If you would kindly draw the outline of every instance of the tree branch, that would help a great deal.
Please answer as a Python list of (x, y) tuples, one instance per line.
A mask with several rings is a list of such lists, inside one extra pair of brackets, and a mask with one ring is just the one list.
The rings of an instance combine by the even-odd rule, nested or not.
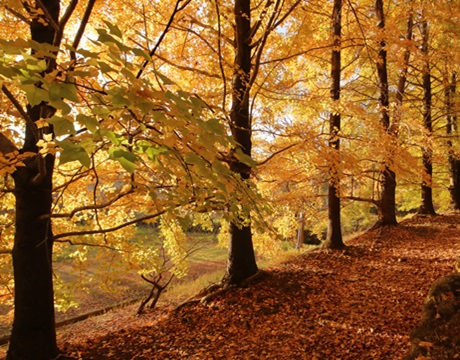
[(373, 199), (369, 198), (365, 198), (353, 196), (344, 196), (343, 199), (355, 201), (357, 201), (371, 203), (377, 206), (379, 202), (378, 200)]
[[(149, 54), (151, 58), (153, 56), (169, 30), (171, 26), (176, 14), (185, 8), (191, 1), (192, 0), (177, 0), (176, 3), (175, 7), (166, 26), (164, 30), (160, 36), (157, 42)], [(150, 61), (150, 60), (146, 59), (142, 65), (136, 77), (138, 79), (140, 78), (143, 72)], [(183, 5), (180, 5), (181, 2), (184, 2)]]
[[(83, 35), (85, 29), (88, 22), (94, 6), (96, 0), (88, 0), (88, 4), (87, 6), (78, 30), (75, 36), (74, 41), (72, 45), (73, 49), (75, 49), (76, 50), (79, 45), (81, 39)], [(71, 59), (75, 61), (76, 57), (75, 52), (71, 52)]]
[(31, 21), (21, 14), (13, 9), (7, 6), (5, 6), (5, 9), (18, 18), (28, 25), (30, 26), (31, 25)]
[(32, 131), (35, 141), (38, 141), (39, 138), (38, 131), (37, 127), (35, 123), (30, 117), (18, 101), (5, 85), (3, 84), (1, 88), (3, 93), (4, 93), (18, 111)]
[(111, 205), (123, 197), (133, 193), (134, 189), (131, 187), (128, 191), (119, 194), (112, 199), (106, 202), (101, 204), (91, 205), (84, 206), (73, 209), (70, 213), (60, 214), (49, 214), (45, 216), (40, 217), (43, 218), (67, 218), (71, 219), (76, 213), (87, 210), (96, 210), (105, 208)]
[(0, 131), (0, 153), (2, 153), (4, 155), (18, 150), (17, 148), (11, 140), (2, 133)]
[(262, 161), (256, 163), (257, 166), (260, 166), (265, 164), (277, 155), (299, 144), (297, 143), (295, 143), (288, 146), (273, 153), (265, 159)]
[(152, 219), (160, 216), (164, 214), (170, 210), (176, 208), (193, 203), (196, 199), (190, 199), (187, 203), (181, 204), (177, 204), (173, 207), (164, 209), (154, 214), (144, 216), (110, 228), (96, 230), (80, 231), (75, 231), (64, 233), (58, 234), (53, 237), (54, 242), (59, 239), (67, 237), (87, 235), (104, 234), (110, 233), (135, 224), (144, 221)]
[(53, 18), (49, 12), (47, 8), (42, 2), (41, 0), (35, 0), (36, 3), (43, 12), (46, 18), (46, 19), (53, 28), (57, 33), (61, 33), (61, 29), (59, 25)]
[(79, 0), (72, 0), (68, 7), (67, 8), (59, 23), (59, 28), (63, 30), (67, 22), (70, 18), (77, 5)]

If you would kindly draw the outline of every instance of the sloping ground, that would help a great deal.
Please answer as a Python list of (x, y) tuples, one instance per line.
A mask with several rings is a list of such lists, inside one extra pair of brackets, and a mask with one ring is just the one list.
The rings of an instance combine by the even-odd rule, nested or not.
[[(313, 252), (305, 254), (292, 261), (266, 271), (246, 289), (234, 289), (217, 297), (209, 305), (196, 304), (160, 315), (156, 312), (147, 314), (141, 319), (113, 317), (111, 322), (96, 331), (91, 324), (80, 323), (78, 329), (60, 341), (66, 353), (78, 359), (328, 359), (401, 359), (409, 350), (409, 333), (420, 321), (422, 304), (429, 287), (436, 278), (452, 272), (457, 257), (460, 253), (460, 215), (452, 215), (411, 219), (398, 227), (370, 232), (348, 242), (345, 252)], [(103, 333), (116, 327), (120, 322), (124, 324), (123, 329), (109, 333)], [(84, 337), (85, 326), (92, 330), (91, 337)]]

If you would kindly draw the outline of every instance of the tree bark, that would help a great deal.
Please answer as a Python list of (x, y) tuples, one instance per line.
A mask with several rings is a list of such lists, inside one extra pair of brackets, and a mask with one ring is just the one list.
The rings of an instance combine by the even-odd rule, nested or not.
[[(39, 130), (28, 125), (25, 132), (25, 139), (22, 152), (32, 152), (37, 155), (28, 160), (25, 167), (18, 168), (14, 174), (16, 205), (16, 227), (13, 251), (13, 261), (15, 288), (14, 311), (14, 318), (12, 332), (6, 360), (45, 360), (56, 358), (58, 354), (55, 330), (53, 283), (52, 274), (52, 254), (53, 238), (50, 220), (47, 216), (51, 213), (52, 203), (52, 180), (54, 165), (54, 156), (48, 155), (43, 159), (39, 153), (35, 142), (45, 133), (52, 133), (52, 129), (46, 127)], [(37, 42), (53, 44), (56, 33), (55, 29), (44, 20), (35, 18), (31, 24), (31, 38)], [(43, 104), (27, 108), (28, 115), (34, 121), (48, 118), (54, 114), (55, 109)], [(59, 0), (42, 0), (43, 4), (54, 21), (58, 23), (60, 7)], [(50, 65), (47, 71), (53, 70), (54, 65)], [(55, 61), (48, 59), (51, 64)]]
[[(343, 242), (341, 228), (341, 213), (340, 188), (340, 180), (337, 168), (338, 164), (334, 161), (329, 168), (328, 201), (328, 226), (326, 239), (323, 244), (323, 248), (336, 249), (342, 249), (346, 246)], [(332, 45), (333, 47), (331, 59), (331, 76), (332, 80), (331, 91), (331, 100), (336, 101), (340, 100), (341, 57), (341, 24), (342, 0), (334, 0), (332, 19)], [(329, 146), (333, 152), (339, 153), (340, 149), (340, 144), (339, 133), (341, 126), (341, 115), (332, 111), (329, 119), (330, 131)]]
[(428, 23), (425, 19), (421, 24), (422, 30), (422, 51), (425, 57), (425, 64), (422, 75), (424, 96), (423, 101), (423, 123), (426, 133), (426, 142), (422, 147), (422, 161), (425, 174), (422, 182), (421, 191), (421, 204), (417, 214), (424, 215), (436, 215), (433, 204), (432, 187), (432, 176), (433, 172), (432, 157), (432, 151), (430, 147), (429, 140), (433, 131), (432, 126), (432, 96), (431, 81), (430, 62), (428, 57), (429, 53), (429, 40)]
[(449, 183), (450, 203), (451, 210), (460, 210), (460, 160), (454, 149), (454, 145), (451, 139), (451, 136), (458, 133), (458, 120), (454, 108), (454, 100), (456, 96), (456, 86), (457, 76), (454, 71), (450, 80), (446, 76), (446, 86), (445, 91), (447, 120), (446, 127), (446, 133), (448, 138), (447, 142), (448, 148), (448, 156), (450, 184)]
[[(235, 28), (235, 58), (232, 88), (232, 106), (230, 112), (230, 127), (238, 148), (246, 155), (251, 156), (251, 121), (249, 111), (249, 100), (251, 65), (251, 33), (250, 0), (235, 0), (234, 6)], [(246, 279), (258, 272), (253, 245), (249, 214), (241, 223), (231, 222), (229, 228), (229, 249), (227, 270), (223, 280), (226, 285), (240, 285)], [(250, 178), (250, 167), (233, 156), (230, 166), (231, 170), (240, 175), (244, 181)]]
[[(397, 225), (396, 214), (396, 173), (391, 169), (393, 155), (391, 150), (387, 154), (384, 160), (384, 169), (381, 175), (381, 184), (382, 190), (380, 200), (377, 202), (378, 206), (378, 220), (373, 228), (384, 226), (392, 226)], [(389, 136), (389, 141), (394, 142), (395, 133), (391, 131), (391, 127), (389, 111), (389, 88), (387, 66), (387, 58), (386, 41), (382, 38), (379, 44), (379, 48), (377, 64), (380, 92), (379, 98), (381, 113), (380, 123)], [(376, 0), (375, 8), (378, 20), (378, 28), (381, 32), (382, 37), (385, 29), (385, 17), (383, 7), (383, 0)], [(389, 144), (389, 149), (391, 149), (393, 144)]]

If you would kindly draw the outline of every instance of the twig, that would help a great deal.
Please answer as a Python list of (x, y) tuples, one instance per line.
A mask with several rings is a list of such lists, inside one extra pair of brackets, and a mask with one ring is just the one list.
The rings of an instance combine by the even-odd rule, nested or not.
[[(164, 30), (160, 36), (157, 42), (149, 54), (152, 58), (153, 56), (169, 30), (171, 26), (176, 14), (185, 8), (191, 1), (192, 0), (177, 0), (176, 3), (175, 7), (171, 16)], [(149, 64), (150, 60), (146, 59), (142, 65), (136, 77), (138, 79), (140, 78), (147, 65)], [(184, 2), (183, 6), (179, 4), (184, 1)]]

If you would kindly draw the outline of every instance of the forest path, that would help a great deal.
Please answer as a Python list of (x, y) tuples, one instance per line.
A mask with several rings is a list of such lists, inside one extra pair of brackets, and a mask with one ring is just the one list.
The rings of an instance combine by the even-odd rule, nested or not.
[[(437, 278), (453, 271), (456, 259), (460, 252), (460, 214), (451, 214), (435, 217), (417, 217), (404, 221), (400, 226), (366, 233), (347, 242), (348, 248), (342, 252), (311, 251), (288, 262), (264, 271), (262, 276), (247, 288), (232, 290), (216, 298), (206, 306), (200, 304), (184, 307), (178, 312), (156, 310), (136, 319), (129, 315), (114, 315), (97, 329), (94, 324), (82, 322), (70, 332), (60, 336), (61, 347), (77, 359), (309, 359), (360, 359), (400, 359), (409, 351), (409, 333), (420, 321), (422, 304), (431, 283)], [(125, 324), (123, 329), (107, 333), (121, 322)], [(89, 337), (85, 327), (93, 332)]]

